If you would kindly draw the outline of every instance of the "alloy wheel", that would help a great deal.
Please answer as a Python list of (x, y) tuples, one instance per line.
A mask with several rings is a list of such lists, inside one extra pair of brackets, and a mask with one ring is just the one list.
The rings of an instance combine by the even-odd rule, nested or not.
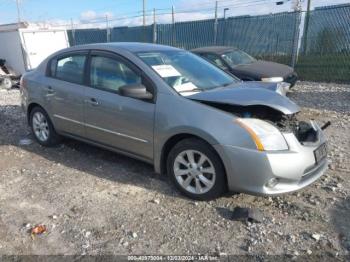
[(196, 194), (203, 194), (209, 191), (214, 186), (216, 177), (216, 172), (214, 166), (208, 157), (204, 154), (198, 151), (194, 150), (187, 150), (182, 152), (175, 158), (174, 165), (174, 174), (177, 181), (182, 188), (191, 193)]
[(40, 112), (35, 112), (32, 119), (32, 123), (35, 136), (36, 136), (36, 138), (42, 142), (46, 142), (49, 138), (50, 133), (49, 130), (49, 125), (47, 120), (44, 114)]

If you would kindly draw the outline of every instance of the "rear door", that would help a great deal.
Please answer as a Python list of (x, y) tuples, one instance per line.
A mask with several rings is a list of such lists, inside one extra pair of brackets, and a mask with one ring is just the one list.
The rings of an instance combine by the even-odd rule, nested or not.
[(93, 140), (105, 145), (113, 147), (149, 160), (153, 159), (153, 135), (155, 104), (151, 101), (145, 101), (137, 99), (120, 96), (118, 91), (121, 86), (136, 84), (144, 84), (150, 92), (154, 93), (155, 91), (151, 83), (142, 73), (138, 68), (126, 59), (111, 53), (95, 51), (91, 53), (89, 60), (88, 78), (89, 86), (86, 90), (85, 97), (85, 113), (86, 135), (89, 139)]
[(79, 136), (84, 136), (84, 117), (83, 112), (85, 91), (86, 87), (83, 85), (88, 52), (83, 51), (64, 54), (51, 60), (49, 64), (47, 81), (44, 87), (44, 94), (47, 100), (47, 105), (56, 129), (63, 132)]

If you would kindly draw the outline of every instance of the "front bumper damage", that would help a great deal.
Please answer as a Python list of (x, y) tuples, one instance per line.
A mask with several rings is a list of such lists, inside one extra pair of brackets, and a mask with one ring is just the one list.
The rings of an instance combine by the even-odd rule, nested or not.
[(302, 189), (315, 181), (324, 174), (328, 166), (326, 157), (317, 162), (314, 153), (317, 148), (327, 142), (319, 125), (312, 124), (315, 130), (314, 139), (306, 138), (310, 141), (300, 142), (294, 133), (283, 133), (290, 150), (282, 151), (261, 151), (238, 147), (225, 145), (216, 145), (215, 148), (222, 158), (226, 168), (229, 190), (235, 192), (239, 192), (260, 195), (272, 195), (286, 193)]

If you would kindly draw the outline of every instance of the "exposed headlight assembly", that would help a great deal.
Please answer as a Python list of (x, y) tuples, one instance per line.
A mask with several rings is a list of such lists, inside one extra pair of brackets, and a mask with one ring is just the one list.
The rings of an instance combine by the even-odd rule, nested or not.
[(277, 82), (277, 87), (276, 92), (284, 96), (286, 95), (289, 90), (291, 85), (289, 83), (283, 82), (279, 82), (278, 84)]
[(271, 77), (267, 78), (261, 78), (262, 83), (263, 82), (267, 82), (274, 83), (283, 82), (284, 78), (283, 80), (283, 77)]
[(235, 121), (240, 125), (240, 126), (247, 130), (250, 135), (255, 143), (258, 150), (261, 151), (273, 151), (288, 150), (288, 146), (286, 141), (285, 141), (284, 137), (278, 129), (272, 125), (266, 122), (259, 119), (251, 118), (240, 118)]

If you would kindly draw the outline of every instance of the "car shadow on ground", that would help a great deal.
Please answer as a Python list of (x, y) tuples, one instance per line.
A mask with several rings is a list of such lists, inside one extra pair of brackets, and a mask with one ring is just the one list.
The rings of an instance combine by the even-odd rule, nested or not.
[(350, 252), (350, 201), (350, 197), (347, 197), (335, 205), (331, 210), (331, 222), (333, 226), (337, 232), (338, 233), (339, 241), (344, 248)]
[[(19, 106), (0, 106), (0, 122), (2, 123), (0, 127), (0, 146), (6, 145), (15, 146), (21, 149), (40, 156), (54, 163), (58, 163), (63, 166), (70, 168), (104, 179), (116, 182), (145, 188), (145, 189), (166, 195), (183, 198), (168, 181), (167, 176), (155, 173), (152, 165), (106, 150), (81, 142), (66, 138), (58, 146), (51, 148), (42, 147), (36, 142), (27, 125), (25, 117)], [(29, 138), (34, 142), (29, 145), (20, 145), (19, 141), (24, 138)]]

